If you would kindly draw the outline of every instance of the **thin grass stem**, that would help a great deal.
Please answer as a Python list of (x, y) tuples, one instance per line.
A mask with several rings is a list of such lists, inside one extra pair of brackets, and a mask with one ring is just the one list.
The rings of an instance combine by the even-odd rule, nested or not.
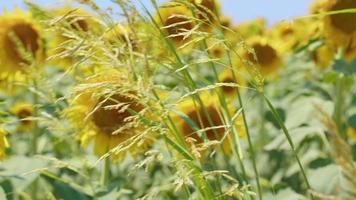
[[(269, 99), (264, 95), (264, 98), (268, 106), (274, 117), (275, 118), (282, 129), (286, 137), (290, 147), (293, 155), (297, 161), (299, 167), (308, 190), (311, 190), (311, 187), (307, 176), (303, 166), (296, 150), (294, 143), (288, 130), (282, 120), (279, 114)], [(314, 199), (313, 195), (311, 195), (312, 199)]]

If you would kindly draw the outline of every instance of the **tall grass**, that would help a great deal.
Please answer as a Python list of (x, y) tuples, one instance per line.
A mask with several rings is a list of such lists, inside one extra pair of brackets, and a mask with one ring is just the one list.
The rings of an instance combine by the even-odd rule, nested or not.
[[(49, 35), (59, 30), (68, 39), (57, 47), (63, 51), (48, 58), (43, 77), (31, 80), (32, 103), (35, 109), (30, 146), (32, 154), (17, 157), (15, 149), (11, 156), (33, 163), (34, 167), (22, 174), (35, 176), (18, 192), (10, 170), (18, 163), (5, 163), (0, 186), (10, 192), (5, 195), (9, 200), (30, 197), (34, 199), (126, 199), (202, 199), (206, 200), (225, 199), (271, 199), (285, 195), (285, 199), (337, 199), (339, 195), (351, 200), (355, 195), (352, 190), (344, 189), (334, 195), (330, 190), (323, 194), (315, 177), (319, 169), (326, 166), (341, 171), (340, 177), (346, 182), (347, 188), (354, 188), (354, 163), (348, 142), (346, 113), (354, 111), (354, 95), (354, 77), (336, 70), (326, 71), (324, 76), (311, 66), (310, 51), (316, 46), (311, 38), (301, 48), (283, 56), (285, 65), (279, 74), (280, 78), (270, 78), (260, 72), (261, 66), (257, 53), (249, 46), (240, 32), (224, 25), (216, 3), (212, 1), (213, 10), (188, 0), (173, 0), (169, 2), (186, 7), (192, 15), (184, 16), (180, 13), (170, 16), (185, 20), (167, 24), (162, 8), (174, 8), (172, 4), (159, 5), (155, 0), (151, 0), (151, 12), (145, 1), (113, 0), (120, 16), (118, 20), (112, 16), (112, 10), (103, 10), (91, 0), (76, 0), (80, 4), (89, 8), (93, 12), (88, 16), (71, 16), (77, 9), (58, 16), (38, 5), (27, 3), (28, 7)], [(137, 129), (139, 133), (114, 146), (107, 146), (104, 153), (94, 156), (86, 142), (98, 135), (89, 131), (100, 130), (100, 122), (94, 121), (93, 115), (99, 110), (114, 111), (127, 115), (122, 121), (133, 127), (130, 133)], [(91, 97), (99, 99), (83, 119), (76, 122), (84, 125), (79, 131), (69, 125), (67, 109), (73, 107), (74, 102), (92, 91)], [(92, 30), (83, 33), (66, 20), (82, 20), (92, 18), (101, 31)], [(54, 69), (51, 60), (71, 58), (75, 61), (64, 69)], [(210, 40), (218, 41), (223, 56), (217, 58), (210, 50)], [(324, 14), (312, 15), (298, 20), (354, 12), (354, 8)], [(111, 69), (123, 76), (124, 83), (116, 84), (118, 80), (109, 79)], [(232, 83), (221, 80), (220, 72), (228, 69), (232, 77)], [(302, 108), (294, 108), (302, 102), (307, 105), (318, 103), (313, 109), (298, 113)], [(115, 136), (125, 133), (120, 126), (108, 139), (110, 145)], [(81, 140), (83, 136), (77, 133), (86, 130), (86, 140), (79, 145), (73, 138)], [(223, 91), (227, 87), (235, 91), (231, 97)], [(187, 102), (191, 102), (189, 110), (178, 110)], [(319, 113), (319, 118), (308, 120), (310, 113)], [(293, 68), (299, 61), (307, 67), (301, 69)], [(132, 102), (143, 107), (137, 111), (131, 107)], [(95, 142), (93, 149), (97, 150), (104, 142)], [(173, 34), (167, 30), (178, 26), (179, 30)], [(251, 52), (251, 59), (247, 60), (243, 52)], [(188, 23), (194, 25), (187, 30), (181, 26)], [(327, 110), (333, 106), (333, 119)], [(241, 120), (242, 131), (235, 125)], [(139, 97), (138, 101), (130, 99), (130, 95)], [(177, 37), (182, 38), (181, 44), (174, 41)], [(194, 131), (187, 136), (185, 128)], [(90, 119), (94, 125), (87, 130)], [(118, 99), (114, 96), (118, 94), (126, 94)], [(246, 85), (240, 84), (241, 79), (246, 80)], [(344, 105), (343, 98), (351, 99)], [(120, 102), (120, 98), (132, 101)], [(116, 160), (116, 155), (125, 155)], [(324, 93), (337, 96), (331, 98)], [(115, 105), (105, 105), (114, 101)], [(211, 110), (217, 108), (216, 114)], [(328, 77), (333, 81), (325, 81)], [(46, 92), (50, 93), (46, 99)]]

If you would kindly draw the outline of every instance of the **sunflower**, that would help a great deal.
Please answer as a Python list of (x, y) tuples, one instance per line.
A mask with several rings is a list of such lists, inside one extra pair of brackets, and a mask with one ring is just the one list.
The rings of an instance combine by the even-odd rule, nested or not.
[[(246, 84), (246, 80), (243, 78), (241, 74), (234, 71), (235, 77), (237, 79), (237, 83), (236, 83), (231, 69), (224, 69), (219, 75), (219, 82), (222, 83), (233, 84), (237, 84), (239, 88), (240, 87)], [(236, 93), (236, 86), (222, 86), (222, 90), (224, 94), (228, 97), (234, 96)]]
[(356, 128), (354, 128), (350, 126), (351, 127), (348, 127), (347, 131), (348, 137), (352, 139), (354, 141), (356, 141)]
[[(118, 24), (112, 28), (107, 32), (105, 33), (104, 38), (113, 44), (116, 43), (122, 43), (126, 46), (131, 46), (132, 50), (137, 51), (138, 49), (138, 42), (136, 41), (135, 40), (134, 34), (132, 33), (132, 29), (127, 26), (119, 24)], [(138, 25), (140, 24), (135, 24)]]
[(4, 129), (0, 128), (0, 160), (4, 159), (5, 157), (6, 159), (6, 149), (10, 147), (6, 137), (6, 133)]
[(288, 52), (292, 50), (297, 45), (299, 41), (297, 40), (299, 39), (297, 34), (299, 29), (296, 28), (293, 23), (285, 22), (287, 21), (283, 21), (276, 24), (270, 29), (268, 34), (269, 34), (272, 39), (273, 39), (276, 46), (276, 48), (278, 48), (283, 52)]
[(93, 36), (95, 33), (99, 32), (101, 28), (99, 23), (95, 21), (93, 16), (87, 12), (82, 9), (66, 6), (59, 9), (55, 9), (50, 12), (54, 14), (52, 22), (56, 25), (53, 28), (48, 40), (49, 51), (48, 51), (50, 63), (58, 67), (63, 68), (67, 68), (75, 63), (75, 58), (71, 55), (70, 50), (75, 49), (78, 44), (74, 43), (71, 35), (80, 35), (81, 38), (84, 35), (89, 36), (89, 35)]
[(20, 121), (20, 127), (19, 125), (20, 130), (31, 130), (33, 122), (29, 119), (28, 118), (33, 116), (33, 107), (31, 104), (24, 102), (19, 102), (12, 106), (11, 111)]
[(190, 0), (197, 9), (198, 10), (197, 14), (197, 18), (201, 21), (203, 22), (203, 28), (206, 29), (209, 27), (209, 24), (216, 23), (217, 19), (215, 15), (220, 13), (220, 5), (218, 1), (214, 0)]
[[(326, 37), (332, 40), (336, 45), (341, 46), (346, 46), (352, 38), (356, 38), (356, 13), (343, 13), (341, 14), (326, 15), (323, 20), (324, 21), (324, 25)], [(329, 12), (347, 9), (356, 9), (356, 1), (352, 0), (330, 0), (326, 1), (325, 0), (324, 9), (325, 12)]]
[(22, 71), (11, 73), (5, 71), (5, 72), (0, 72), (0, 91), (7, 95), (12, 96), (16, 94), (19, 90), (20, 87), (19, 86), (25, 83), (28, 84), (30, 79), (30, 78), (28, 75), (28, 74), (22, 72)]
[[(262, 74), (266, 76), (272, 74), (278, 70), (282, 65), (282, 61), (280, 55), (280, 54), (276, 47), (264, 37), (254, 36), (256, 37), (252, 37), (247, 40), (247, 45), (255, 52), (253, 53), (246, 49), (242, 49), (242, 58), (248, 61), (256, 66)], [(247, 70), (249, 70), (248, 67)]]
[(333, 60), (334, 60), (336, 52), (336, 50), (334, 46), (330, 44), (326, 43), (316, 49), (312, 56), (313, 61), (317, 68), (322, 69), (324, 69), (330, 66), (331, 66)]
[[(94, 154), (101, 156), (111, 151), (113, 160), (118, 160), (124, 156), (127, 152), (131, 152), (132, 156), (145, 150), (152, 138), (147, 133), (145, 126), (141, 121), (139, 116), (143, 116), (148, 118), (147, 107), (143, 101), (138, 91), (127, 85), (128, 81), (122, 74), (115, 70), (106, 70), (90, 78), (82, 84), (77, 87), (73, 94), (73, 98), (70, 99), (70, 105), (64, 114), (68, 118), (72, 125), (77, 131), (77, 138), (84, 147), (94, 139)], [(124, 151), (126, 149), (129, 151)]]
[[(201, 97), (204, 101), (204, 105), (199, 105), (191, 99), (183, 101), (177, 106), (178, 112), (183, 114), (176, 115), (175, 113), (174, 117), (176, 125), (180, 132), (184, 137), (188, 144), (193, 144), (188, 141), (193, 141), (194, 145), (198, 146), (203, 146), (204, 139), (207, 141), (221, 141), (222, 148), (227, 152), (231, 151), (229, 140), (228, 138), (232, 136), (223, 117), (221, 108), (217, 100), (217, 97), (213, 97), (208, 94), (202, 94)], [(233, 124), (237, 130), (240, 137), (245, 137), (245, 130), (242, 121), (241, 115), (239, 115)], [(233, 108), (229, 106), (229, 113), (232, 117), (235, 113)]]
[(208, 49), (208, 52), (212, 55), (213, 55), (214, 58), (223, 58), (225, 54), (225, 50), (223, 46), (224, 45), (220, 45), (218, 44), (216, 45), (215, 45)]
[(321, 27), (320, 20), (315, 19), (311, 18), (312, 19), (299, 19), (292, 22), (286, 21), (282, 21), (275, 24), (267, 32), (268, 37), (270, 37), (273, 42), (274, 46), (282, 53), (287, 53), (293, 51), (296, 47), (304, 45), (308, 42), (313, 38), (320, 38)]
[(278, 49), (282, 52), (284, 53), (292, 51), (293, 49), (301, 43), (302, 37), (305, 37), (306, 33), (305, 32), (305, 25), (302, 21), (298, 20), (300, 21), (290, 22), (284, 21), (274, 24), (270, 30), (268, 30), (268, 34), (270, 38), (272, 38), (273, 42)]
[(184, 44), (190, 40), (192, 36), (187, 33), (194, 28), (195, 24), (192, 18), (192, 14), (190, 10), (184, 5), (175, 3), (169, 3), (162, 6), (158, 9), (158, 13), (155, 16), (155, 21), (159, 23), (160, 27), (167, 32), (168, 36), (173, 42), (175, 46), (179, 46)]
[[(121, 60), (130, 56), (130, 54), (134, 54), (138, 52), (142, 51), (143, 47), (142, 46), (142, 42), (139, 41), (137, 37), (136, 37), (138, 33), (133, 33), (133, 30), (127, 25), (117, 24), (114, 26), (109, 28), (109, 30), (104, 33), (103, 41), (103, 47), (102, 45), (98, 52), (97, 58), (101, 59), (104, 57), (109, 57), (111, 60), (113, 56), (107, 56), (108, 50), (116, 59)], [(139, 27), (138, 29), (141, 31), (140, 29), (143, 28), (143, 24), (137, 23), (136, 22), (135, 27)]]
[(345, 48), (344, 55), (345, 53), (344, 58), (345, 60), (350, 61), (354, 60), (356, 57), (356, 37), (355, 37), (350, 40)]
[(234, 26), (234, 30), (245, 39), (255, 36), (264, 35), (266, 31), (266, 20), (263, 18), (256, 18), (256, 19), (238, 24), (235, 28)]
[(30, 70), (29, 66), (34, 66), (39, 67), (43, 63), (45, 56), (44, 47), (42, 39), (42, 33), (41, 28), (34, 20), (29, 12), (25, 12), (15, 9), (15, 11), (11, 13), (5, 11), (0, 18), (0, 47), (3, 51), (0, 51), (0, 66), (1, 64), (0, 72), (3, 79), (7, 78), (22, 77), (18, 74), (24, 75)]
[(233, 24), (230, 17), (226, 16), (221, 16), (220, 19), (220, 23), (222, 27), (231, 29)]
[(319, 14), (323, 12), (325, 12), (325, 5), (328, 0), (314, 0), (312, 4), (310, 4), (309, 9), (309, 13), (312, 14)]
[(220, 59), (224, 58), (225, 54), (225, 46), (223, 42), (223, 41), (214, 38), (211, 38), (207, 39), (207, 46), (208, 46), (207, 50), (210, 56), (214, 57), (212, 58), (216, 58)]

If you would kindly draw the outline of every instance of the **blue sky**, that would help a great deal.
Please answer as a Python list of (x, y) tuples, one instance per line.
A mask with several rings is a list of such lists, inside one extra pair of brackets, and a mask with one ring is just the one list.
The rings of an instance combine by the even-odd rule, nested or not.
[[(297, 16), (307, 14), (309, 4), (313, 1), (311, 0), (220, 0), (222, 5), (223, 13), (231, 17), (235, 22), (239, 22), (248, 20), (252, 19), (256, 17), (265, 17), (269, 23), (273, 23), (281, 20), (290, 19), (294, 16)], [(5, 8), (10, 8), (16, 5), (23, 7), (22, 0), (0, 0), (0, 9)], [(44, 6), (48, 6), (53, 7), (54, 5), (62, 3), (69, 0), (32, 0), (31, 2), (37, 3)], [(104, 8), (112, 5), (111, 0), (96, 0)], [(140, 0), (145, 4), (149, 6), (150, 4), (150, 0)], [(163, 2), (166, 0), (158, 0), (158, 2)]]

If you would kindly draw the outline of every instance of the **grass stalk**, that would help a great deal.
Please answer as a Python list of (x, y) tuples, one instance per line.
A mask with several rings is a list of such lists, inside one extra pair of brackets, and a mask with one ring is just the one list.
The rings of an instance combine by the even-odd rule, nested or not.
[(109, 182), (110, 173), (110, 169), (111, 163), (110, 156), (107, 156), (104, 160), (104, 161), (103, 165), (104, 164), (102, 169), (100, 182), (102, 186), (107, 186), (107, 185)]
[[(251, 135), (249, 129), (248, 123), (246, 118), (246, 114), (244, 108), (244, 104), (241, 95), (240, 89), (237, 86), (236, 91), (236, 93), (238, 98), (238, 102), (242, 110), (242, 114), (243, 122), (245, 129), (247, 137), (248, 143), (249, 152), (250, 154), (253, 167), (253, 171), (254, 171), (257, 188), (257, 191), (259, 199), (261, 200), (263, 199), (262, 195), (262, 191), (260, 183), (258, 170), (257, 168), (256, 159), (254, 147), (252, 143)], [(227, 52), (228, 59), (230, 66), (233, 66), (231, 57), (231, 53), (228, 47)], [(231, 72), (234, 80), (237, 84), (238, 80), (233, 69), (231, 67)], [(222, 28), (221, 27), (219, 28), (220, 32), (220, 33), (224, 40), (225, 42), (225, 39)], [(229, 46), (226, 42), (223, 43), (228, 46)]]
[(259, 134), (259, 141), (258, 146), (262, 148), (265, 144), (267, 139), (265, 131), (265, 107), (264, 96), (261, 94), (257, 95), (259, 96), (258, 100), (259, 108), (260, 118), (258, 134)]
[(337, 78), (335, 88), (336, 97), (334, 105), (334, 112), (333, 116), (335, 123), (337, 127), (338, 134), (343, 138), (345, 139), (346, 137), (345, 131), (343, 131), (343, 120), (342, 118), (344, 110), (343, 108), (344, 98), (344, 76), (343, 74), (339, 74), (339, 75)]
[[(37, 154), (38, 148), (38, 141), (39, 129), (37, 120), (33, 121), (32, 133), (31, 144), (31, 149), (32, 155), (33, 155)], [(38, 112), (37, 105), (39, 100), (37, 95), (34, 91), (32, 98), (33, 102), (33, 117), (37, 117)], [(35, 80), (33, 80), (33, 86), (34, 90), (37, 90), (37, 81)]]
[(238, 101), (242, 109), (242, 114), (243, 122), (245, 127), (248, 143), (249, 151), (251, 158), (254, 172), (256, 181), (257, 189), (258, 196), (260, 200), (262, 200), (263, 199), (262, 194), (262, 189), (261, 189), (259, 173), (257, 167), (256, 160), (256, 156), (249, 129), (246, 117), (246, 114), (244, 110), (244, 105), (241, 96), (239, 88), (237, 88), (237, 93)]
[[(177, 63), (180, 67), (184, 67), (184, 64), (176, 50), (172, 42), (169, 38), (165, 37), (168, 35), (163, 31), (161, 30), (159, 26), (145, 6), (140, 2), (149, 16), (151, 20), (159, 31), (161, 35), (166, 43), (171, 53), (175, 56)], [(198, 187), (205, 199), (213, 199), (214, 197), (212, 189), (210, 185), (201, 176), (201, 172), (194, 170), (193, 172), (193, 176), (198, 185)], [(182, 72), (185, 79), (184, 83), (186, 83), (186, 85), (190, 91), (194, 91), (197, 87), (196, 84), (193, 79), (189, 73), (185, 68)], [(198, 94), (193, 96), (193, 100), (194, 98), (200, 105), (204, 105), (203, 102)], [(159, 10), (155, 1), (152, 1), (153, 5), (157, 12), (159, 16), (161, 21), (162, 21), (162, 19), (159, 13)], [(209, 114), (204, 106), (202, 106), (205, 115), (207, 115), (209, 119)]]
[[(262, 200), (262, 194), (258, 171), (255, 157), (255, 153), (248, 125), (246, 117), (246, 114), (244, 110), (244, 106), (239, 88), (236, 88), (236, 91), (238, 99), (239, 104), (242, 110), (242, 114), (243, 122), (245, 128), (248, 141), (248, 146), (251, 158), (257, 186), (257, 191), (259, 199)], [(218, 27), (220, 34), (224, 42), (224, 45), (229, 46), (226, 41), (225, 38), (222, 27), (221, 26), (220, 19), (218, 13), (217, 14), (215, 10), (215, 15), (217, 18), (219, 26)], [(231, 56), (230, 48), (227, 48), (226, 51), (228, 59), (229, 65), (233, 67)], [(233, 69), (231, 67), (231, 72), (234, 80), (237, 84), (238, 80)], [(241, 161), (240, 165), (243, 167), (243, 162)], [(236, 141), (236, 145), (238, 145), (238, 141)], [(240, 159), (239, 157), (238, 155), (238, 159)]]
[[(297, 161), (299, 167), (304, 180), (308, 190), (311, 190), (311, 187), (307, 176), (303, 166), (296, 150), (294, 143), (288, 130), (282, 120), (280, 116), (271, 102), (264, 94), (261, 95), (264, 95), (264, 98), (268, 106), (274, 117), (275, 118), (282, 129), (286, 137), (290, 147), (293, 155)], [(311, 195), (312, 199), (314, 199), (313, 195)]]
[[(244, 167), (241, 155), (241, 150), (240, 145), (241, 147), (239, 140), (239, 136), (235, 128), (231, 128), (232, 132), (234, 135), (234, 140), (231, 142), (233, 147), (234, 147), (233, 151), (234, 151), (238, 161), (239, 165), (240, 166), (244, 181), (247, 183), (248, 183), (245, 167)], [(229, 122), (233, 123), (231, 119), (232, 119), (227, 105), (227, 101), (224, 95), (222, 90), (221, 89), (216, 93), (218, 93), (219, 101), (222, 107), (225, 112), (224, 114)], [(215, 64), (214, 62), (210, 61), (209, 60), (210, 67), (214, 73), (214, 75), (215, 81), (220, 82), (219, 79)], [(206, 41), (207, 40), (203, 40), (203, 45), (206, 50), (208, 47)], [(210, 55), (208, 51), (208, 55), (210, 59)], [(228, 162), (227, 165), (229, 165)]]
[[(30, 144), (31, 150), (31, 156), (33, 156), (37, 154), (38, 152), (38, 140), (39, 132), (38, 121), (36, 120), (31, 123), (33, 123), (32, 132), (31, 137), (32, 135), (31, 142), (31, 146)], [(33, 80), (32, 85), (33, 83), (33, 89), (36, 91), (32, 93), (33, 109), (33, 117), (37, 117), (38, 113), (38, 109), (37, 105), (39, 102), (38, 96), (36, 93), (38, 86), (36, 78), (36, 76)], [(38, 187), (38, 178), (36, 178), (33, 182), (32, 186), (31, 187), (31, 195), (33, 199), (37, 199)]]

